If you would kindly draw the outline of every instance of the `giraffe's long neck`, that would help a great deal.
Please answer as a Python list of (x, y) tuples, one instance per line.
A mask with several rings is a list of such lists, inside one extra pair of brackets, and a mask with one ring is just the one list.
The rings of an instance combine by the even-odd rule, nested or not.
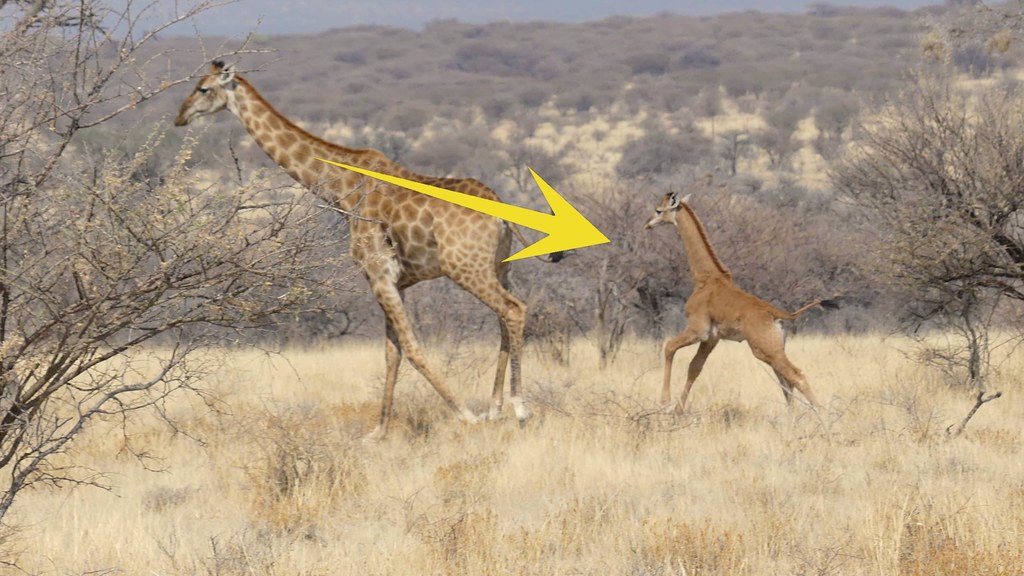
[(260, 148), (294, 179), (307, 188), (343, 209), (349, 210), (358, 204), (362, 196), (360, 189), (361, 176), (314, 159), (318, 157), (342, 163), (388, 173), (402, 171), (382, 154), (374, 150), (359, 150), (342, 147), (320, 139), (295, 124), (275, 109), (244, 78), (236, 77), (237, 84), (233, 91), (233, 101), (228, 106), (238, 117)]
[(680, 209), (676, 214), (675, 220), (678, 232), (684, 243), (691, 273), (695, 282), (701, 282), (717, 276), (724, 276), (731, 279), (731, 274), (717, 256), (707, 237), (704, 227), (690, 207), (686, 204), (680, 204)]

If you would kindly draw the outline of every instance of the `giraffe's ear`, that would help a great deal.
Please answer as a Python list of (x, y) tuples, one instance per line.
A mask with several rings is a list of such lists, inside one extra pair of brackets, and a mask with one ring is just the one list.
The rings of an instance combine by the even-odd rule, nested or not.
[(235, 71), (233, 65), (224, 65), (221, 62), (222, 66), (219, 71), (218, 81), (220, 85), (229, 88), (233, 88), (235, 80)]
[(667, 208), (672, 211), (679, 210), (680, 199), (677, 191), (672, 191), (668, 196), (668, 203)]

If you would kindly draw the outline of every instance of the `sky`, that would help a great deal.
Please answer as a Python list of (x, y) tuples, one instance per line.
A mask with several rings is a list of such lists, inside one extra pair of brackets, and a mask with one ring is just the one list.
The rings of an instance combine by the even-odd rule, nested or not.
[[(686, 15), (710, 15), (733, 11), (758, 10), (765, 12), (804, 12), (810, 4), (821, 3), (806, 0), (482, 0), (239, 0), (233, 3), (210, 10), (197, 25), (200, 33), (207, 35), (241, 36), (255, 28), (261, 34), (313, 34), (336, 28), (370, 24), (417, 28), (434, 19), (454, 18), (467, 23), (482, 23), (494, 21), (529, 21), (580, 22), (598, 20), (615, 15), (646, 16), (664, 12)], [(909, 10), (927, 5), (942, 4), (941, 0), (835, 0), (828, 5), (869, 7), (888, 6)], [(194, 34), (193, 24), (188, 24), (169, 30), (171, 34)], [(176, 2), (167, 2), (163, 5), (169, 10)]]

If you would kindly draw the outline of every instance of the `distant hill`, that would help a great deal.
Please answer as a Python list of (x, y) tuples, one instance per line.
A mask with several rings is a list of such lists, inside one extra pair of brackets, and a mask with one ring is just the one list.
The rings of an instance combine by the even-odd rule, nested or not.
[[(316, 34), (330, 29), (361, 25), (379, 25), (418, 28), (432, 20), (456, 18), (463, 22), (478, 24), (503, 21), (521, 22), (534, 21), (576, 23), (598, 20), (612, 16), (648, 16), (660, 13), (669, 13), (687, 16), (703, 16), (753, 10), (769, 13), (797, 13), (806, 11), (810, 6), (877, 7), (885, 6), (907, 10), (943, 3), (937, 0), (846, 0), (834, 2), (811, 2), (804, 0), (641, 0), (625, 3), (606, 0), (570, 0), (555, 2), (536, 0), (477, 2), (465, 0), (433, 0), (412, 2), (408, 0), (381, 0), (374, 2), (350, 0), (305, 0), (294, 2), (281, 2), (274, 0), (243, 0), (212, 11), (211, 15), (224, 14), (223, 18), (206, 18), (197, 25), (205, 35), (238, 35), (247, 33), (260, 22), (259, 31), (264, 34)], [(193, 30), (190, 24), (177, 31), (187, 35)]]
[[(811, 92), (829, 89), (872, 94), (890, 89), (909, 65), (918, 60), (923, 14), (892, 9), (844, 9), (811, 14), (734, 13), (710, 17), (614, 17), (595, 22), (571, 24), (549, 22), (472, 24), (451, 20), (433, 21), (420, 31), (376, 26), (348, 27), (313, 35), (259, 36), (250, 48), (274, 51), (272, 55), (237, 58), (243, 68), (260, 68), (256, 83), (291, 113), (313, 121), (398, 123), (400, 128), (417, 128), (416, 116), (460, 114), (468, 106), (482, 107), (495, 118), (533, 109), (552, 98), (559, 108), (583, 111), (605, 107), (622, 97), (631, 105), (670, 113), (691, 104), (690, 99), (712, 87), (722, 87), (732, 97), (778, 98), (795, 87)], [(195, 38), (166, 38), (158, 47), (175, 49), (173, 66), (192, 70), (203, 58)], [(217, 38), (205, 38), (207, 50), (218, 44)], [(403, 120), (393, 119), (401, 102)], [(239, 45), (228, 40), (227, 48)]]

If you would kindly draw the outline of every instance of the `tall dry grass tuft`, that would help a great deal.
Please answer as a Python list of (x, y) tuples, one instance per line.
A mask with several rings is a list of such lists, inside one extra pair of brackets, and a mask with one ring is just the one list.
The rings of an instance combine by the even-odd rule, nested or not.
[(638, 559), (642, 562), (636, 573), (655, 575), (676, 575), (737, 576), (750, 573), (747, 569), (742, 535), (731, 530), (718, 528), (707, 521), (697, 526), (671, 519), (663, 519), (643, 524), (645, 540)]
[(1024, 554), (1020, 549), (1005, 543), (989, 546), (981, 545), (972, 534), (959, 533), (958, 526), (948, 524), (951, 519), (933, 518), (921, 521), (916, 518), (904, 525), (900, 540), (898, 560), (898, 575), (903, 576), (926, 576), (938, 574), (972, 574), (992, 576), (1004, 576), (1019, 575), (1024, 565)]
[[(489, 572), (497, 565), (501, 565), (499, 550), (495, 545), (496, 534), (500, 534), (495, 513), (491, 509), (472, 511), (461, 510), (454, 514), (441, 517), (422, 527), (417, 535), (426, 543), (428, 565), (443, 567), (443, 573), (449, 575), (472, 575)], [(514, 572), (514, 565), (507, 565), (503, 567), (510, 572)]]
[(256, 523), (284, 533), (304, 532), (313, 533), (320, 522), (329, 519), (343, 501), (349, 502), (361, 499), (368, 483), (366, 467), (350, 438), (337, 425), (338, 420), (330, 412), (306, 406), (287, 410), (282, 414), (267, 413), (263, 418), (251, 422), (246, 434), (256, 441), (259, 455), (244, 468), (250, 485), (249, 517)]

